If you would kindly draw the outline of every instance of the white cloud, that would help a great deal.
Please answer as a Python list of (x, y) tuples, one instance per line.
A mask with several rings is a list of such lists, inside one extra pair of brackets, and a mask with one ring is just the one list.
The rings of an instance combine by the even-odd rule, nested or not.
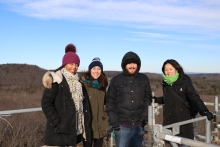
[[(203, 44), (194, 44), (189, 46), (191, 46), (191, 47), (198, 50), (199, 51), (203, 50), (204, 51), (215, 51), (216, 53), (220, 51), (220, 49), (218, 45)], [(212, 58), (211, 56), (210, 58)]]
[(156, 33), (142, 32), (138, 32), (126, 31), (126, 32), (134, 34), (142, 35), (143, 36), (156, 37), (158, 37), (156, 38), (160, 37), (162, 38), (167, 37), (171, 35), (163, 34)]
[(176, 28), (176, 29), (185, 27), (190, 28), (213, 30), (220, 30), (220, 0), (202, 0), (198, 1), (192, 0), (101, 0), (34, 0), (7, 0), (7, 2), (0, 0), (1, 3), (5, 3), (11, 11), (14, 11), (21, 14), (33, 17), (44, 19), (79, 19), (83, 21), (87, 20), (88, 21), (105, 22), (117, 24), (117, 23), (122, 24), (130, 25), (138, 27), (149, 27), (153, 28), (159, 27), (164, 28)]

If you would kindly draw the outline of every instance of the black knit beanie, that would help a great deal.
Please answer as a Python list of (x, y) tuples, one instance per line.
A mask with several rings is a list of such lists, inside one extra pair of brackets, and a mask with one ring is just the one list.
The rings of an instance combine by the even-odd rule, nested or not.
[(127, 64), (132, 63), (136, 63), (139, 67), (139, 61), (133, 58), (125, 60), (124, 64), (123, 65), (124, 68)]
[(103, 72), (103, 66), (101, 62), (100, 63), (100, 58), (97, 57), (93, 59), (88, 68), (89, 72), (94, 66), (99, 66)]

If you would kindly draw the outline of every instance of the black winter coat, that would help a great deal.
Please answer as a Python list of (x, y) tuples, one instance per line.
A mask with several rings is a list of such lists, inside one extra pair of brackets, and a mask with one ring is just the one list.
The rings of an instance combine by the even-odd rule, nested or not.
[[(149, 80), (147, 76), (143, 74), (137, 72), (136, 74), (132, 76), (127, 74), (125, 70), (123, 68), (124, 72), (112, 78), (107, 94), (106, 103), (106, 110), (107, 114), (109, 117), (109, 124), (114, 127), (119, 125), (119, 123), (123, 123), (132, 124), (139, 122), (141, 122), (144, 118), (146, 122), (147, 121), (148, 111), (148, 107), (151, 103), (151, 89)], [(139, 57), (131, 52), (129, 52), (128, 56), (125, 56), (122, 61), (122, 69), (123, 67), (123, 62), (124, 62), (128, 59), (134, 58), (140, 62), (140, 61)], [(139, 67), (138, 70), (139, 72)]]
[[(46, 129), (45, 132), (44, 136), (43, 141), (45, 145), (56, 146), (75, 146), (77, 142), (76, 125), (77, 122), (76, 117), (76, 110), (75, 105), (71, 97), (69, 86), (63, 75), (63, 81), (59, 84), (55, 83), (52, 85), (52, 89), (45, 89), (43, 96), (41, 101), (42, 109), (47, 119)], [(84, 122), (86, 134), (86, 138), (88, 142), (91, 142), (91, 111), (89, 102), (85, 87), (82, 84), (84, 99), (83, 103), (84, 111)]]
[[(199, 112), (203, 110), (208, 110), (204, 103), (200, 98), (200, 97), (195, 90), (189, 77), (185, 75), (184, 76), (180, 75), (176, 82), (174, 82), (172, 86), (163, 81), (162, 83), (163, 87), (163, 97), (156, 99), (157, 104), (158, 103), (165, 104), (163, 108), (163, 125), (167, 125), (191, 119), (190, 115), (190, 111), (183, 102), (182, 102), (177, 98), (175, 96), (170, 90), (171, 87), (184, 101), (187, 101), (194, 104), (194, 105), (199, 111)], [(194, 138), (193, 133), (193, 124), (191, 123), (192, 124), (187, 124), (180, 127), (180, 134), (176, 135), (187, 138), (192, 139)]]

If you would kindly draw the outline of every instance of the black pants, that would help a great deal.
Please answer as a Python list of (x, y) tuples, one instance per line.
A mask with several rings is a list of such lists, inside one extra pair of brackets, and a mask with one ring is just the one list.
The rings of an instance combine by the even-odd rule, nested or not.
[(99, 138), (101, 139), (93, 139), (93, 146), (92, 145), (91, 143), (90, 145), (90, 143), (83, 140), (83, 145), (84, 147), (102, 147), (103, 145), (103, 138)]

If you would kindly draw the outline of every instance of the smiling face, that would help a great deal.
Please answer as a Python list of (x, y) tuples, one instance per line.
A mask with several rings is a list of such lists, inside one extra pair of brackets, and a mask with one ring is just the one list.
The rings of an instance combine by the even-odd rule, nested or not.
[(101, 73), (101, 68), (98, 66), (94, 66), (91, 70), (91, 75), (94, 79), (98, 79), (100, 77)]
[(167, 63), (164, 67), (164, 72), (166, 76), (172, 76), (177, 72), (178, 72), (171, 64)]
[(136, 63), (128, 63), (125, 67), (126, 71), (127, 69), (128, 74), (132, 75), (136, 73), (138, 66)]
[(74, 75), (75, 75), (78, 69), (78, 64), (74, 63), (69, 63), (65, 65), (65, 68), (66, 70)]

